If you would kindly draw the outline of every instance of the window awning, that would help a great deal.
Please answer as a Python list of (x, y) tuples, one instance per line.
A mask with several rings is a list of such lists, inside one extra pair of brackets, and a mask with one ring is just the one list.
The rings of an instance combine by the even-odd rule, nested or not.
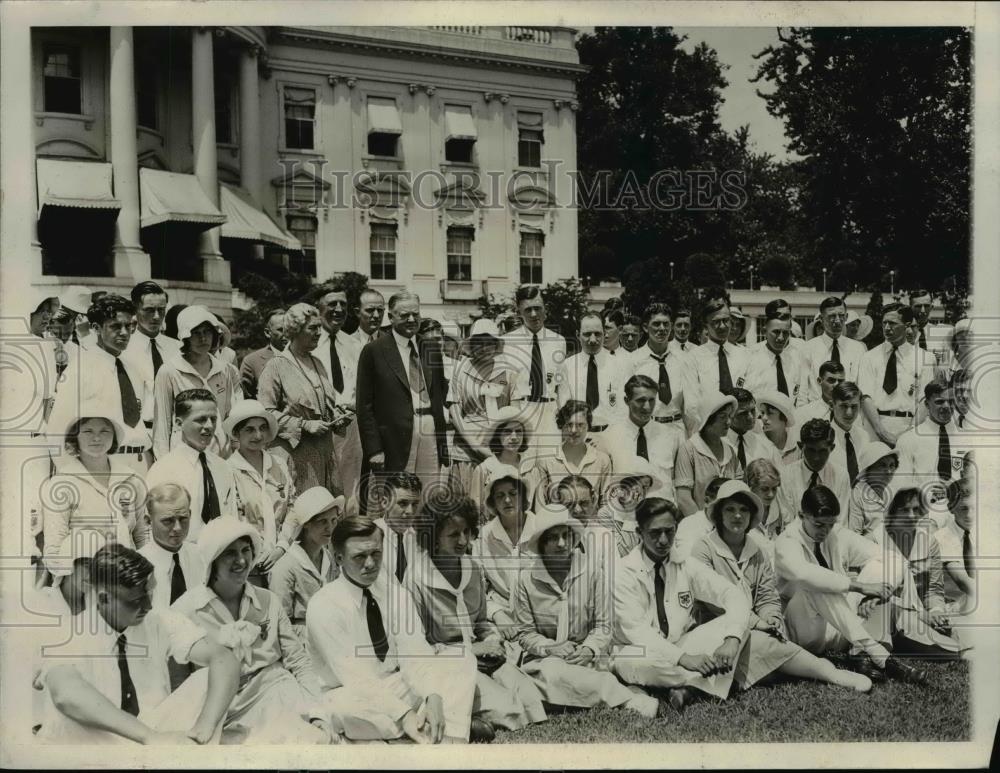
[(470, 107), (465, 106), (445, 105), (446, 140), (477, 140), (477, 134)]
[(216, 208), (204, 191), (195, 176), (145, 168), (140, 168), (140, 227), (145, 228), (169, 222), (179, 222), (200, 225), (203, 230), (223, 224), (227, 217)]
[(37, 160), (37, 178), (39, 215), (45, 207), (65, 207), (107, 210), (121, 210), (121, 204), (112, 194), (112, 165), (108, 163), (92, 162), (83, 162), (41, 158)]
[(220, 208), (227, 221), (222, 225), (221, 234), (223, 238), (241, 239), (257, 243), (267, 243), (289, 250), (301, 251), (301, 244), (296, 238), (282, 231), (266, 213), (256, 208), (245, 191), (223, 183), (220, 187)]
[(368, 133), (380, 133), (402, 135), (402, 128), (397, 106), (395, 100), (389, 98), (369, 97), (367, 103)]

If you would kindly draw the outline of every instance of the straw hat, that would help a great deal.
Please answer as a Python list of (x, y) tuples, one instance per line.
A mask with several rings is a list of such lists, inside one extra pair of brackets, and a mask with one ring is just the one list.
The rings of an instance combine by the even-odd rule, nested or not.
[(242, 400), (235, 404), (227, 417), (223, 422), (223, 429), (228, 437), (235, 440), (234, 431), (238, 424), (250, 418), (265, 418), (270, 434), (269, 443), (276, 436), (278, 429), (276, 420), (258, 400)]
[(201, 579), (202, 584), (207, 585), (210, 577), (213, 563), (233, 542), (243, 537), (249, 537), (252, 541), (254, 560), (260, 555), (263, 547), (263, 539), (257, 530), (247, 522), (231, 516), (224, 516), (212, 520), (202, 528), (198, 537), (197, 544), (205, 563), (204, 575)]
[(700, 402), (698, 408), (699, 424), (695, 432), (699, 432), (705, 427), (710, 417), (727, 405), (731, 405), (735, 411), (738, 407), (738, 403), (735, 397), (730, 395), (724, 395), (719, 392), (709, 392)]
[(743, 498), (750, 504), (753, 511), (751, 518), (751, 528), (760, 524), (764, 514), (764, 505), (758, 496), (754, 494), (747, 484), (740, 480), (729, 480), (720, 486), (715, 499), (708, 507), (708, 517), (714, 524), (719, 510), (726, 500), (730, 498)]
[(177, 315), (178, 340), (182, 341), (189, 338), (193, 329), (206, 322), (210, 323), (218, 332), (222, 336), (223, 328), (218, 318), (202, 305), (187, 306)]
[(530, 552), (540, 555), (539, 544), (541, 539), (545, 532), (552, 528), (560, 526), (569, 526), (577, 543), (582, 539), (585, 528), (583, 523), (570, 515), (569, 510), (563, 505), (551, 503), (542, 505), (535, 509), (531, 521), (531, 532), (522, 536), (522, 541)]
[(795, 412), (795, 408), (790, 398), (781, 392), (774, 390), (767, 390), (759, 393), (756, 397), (756, 401), (758, 405), (768, 405), (778, 410), (785, 417), (788, 429), (796, 425)]
[(287, 522), (290, 533), (289, 541), (293, 542), (297, 539), (304, 525), (313, 518), (331, 509), (338, 509), (342, 515), (345, 510), (346, 501), (343, 495), (335, 497), (323, 486), (314, 486), (299, 495), (289, 512)]

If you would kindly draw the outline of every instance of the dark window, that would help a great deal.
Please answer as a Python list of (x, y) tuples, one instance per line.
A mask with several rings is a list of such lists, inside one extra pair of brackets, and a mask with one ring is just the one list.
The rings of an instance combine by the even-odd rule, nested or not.
[(153, 130), (158, 130), (158, 79), (157, 68), (153, 62), (137, 60), (135, 78), (137, 118), (138, 125)]
[(371, 279), (396, 280), (397, 229), (395, 225), (379, 224), (372, 224), (371, 229), (370, 243)]
[(472, 245), (474, 238), (474, 229), (467, 227), (450, 227), (447, 232), (447, 278), (451, 281), (470, 281), (472, 277), (471, 271), (472, 253)]
[(445, 156), (447, 161), (463, 163), (471, 163), (473, 159), (472, 157), (475, 140), (461, 139), (452, 139), (446, 141), (445, 148)]
[(79, 48), (64, 46), (47, 46), (44, 50), (44, 64), (43, 68), (44, 84), (44, 112), (52, 112), (78, 114), (82, 114), (80, 53)]
[(215, 76), (215, 90), (214, 88), (216, 142), (228, 144), (235, 142), (233, 134), (233, 112), (234, 86), (232, 81), (227, 77), (217, 72)]
[(396, 157), (397, 153), (397, 149), (398, 135), (387, 133), (373, 132), (368, 135), (368, 154), (374, 156)]
[(316, 258), (316, 239), (318, 228), (317, 218), (311, 216), (291, 215), (286, 218), (287, 230), (298, 239), (302, 246), (302, 253), (295, 252), (289, 253), (288, 271), (315, 277), (317, 273)]
[(518, 154), (518, 160), (519, 166), (526, 167), (541, 167), (541, 162), (542, 132), (537, 130), (527, 129), (519, 129)]
[(311, 89), (285, 87), (284, 95), (285, 147), (296, 149), (314, 149), (315, 109), (315, 91)]
[(519, 251), (520, 263), (520, 283), (525, 284), (542, 284), (542, 250), (544, 243), (544, 238), (542, 234), (522, 233)]

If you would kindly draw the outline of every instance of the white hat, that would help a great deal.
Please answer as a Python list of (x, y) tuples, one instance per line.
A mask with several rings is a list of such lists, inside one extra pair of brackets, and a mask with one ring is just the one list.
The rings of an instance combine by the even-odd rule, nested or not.
[(487, 318), (480, 318), (473, 323), (470, 333), (470, 338), (479, 335), (483, 335), (490, 336), (496, 339), (500, 339), (500, 333), (497, 323)]
[(86, 315), (89, 308), (92, 304), (92, 292), (87, 286), (73, 285), (68, 287), (59, 295), (59, 299), (61, 307), (69, 309), (82, 315)]
[(224, 516), (213, 519), (202, 528), (198, 537), (197, 544), (205, 564), (204, 575), (201, 579), (202, 584), (208, 585), (213, 563), (232, 543), (243, 537), (249, 537), (252, 543), (254, 559), (260, 556), (264, 542), (259, 532), (249, 523), (230, 516)]
[(440, 321), (442, 328), (442, 332), (444, 336), (457, 340), (461, 338), (461, 331), (457, 322), (450, 319), (444, 319)]
[(581, 540), (585, 529), (584, 523), (570, 515), (568, 508), (560, 504), (551, 503), (540, 505), (536, 508), (530, 521), (531, 527), (530, 533), (524, 534), (521, 540), (528, 550), (540, 556), (539, 543), (545, 532), (552, 528), (565, 525), (570, 527), (577, 541)]
[(216, 316), (203, 306), (197, 305), (185, 307), (177, 316), (178, 340), (182, 341), (189, 338), (193, 329), (208, 321), (222, 336), (223, 330), (220, 322)]
[(858, 469), (863, 472), (881, 459), (887, 456), (895, 456), (898, 460), (898, 451), (879, 441), (875, 441), (864, 445), (859, 448), (857, 454)]
[(656, 469), (648, 460), (637, 455), (632, 457), (623, 465), (622, 469), (614, 475), (620, 481), (630, 478), (636, 478), (645, 477), (649, 478), (651, 483), (646, 495), (651, 494), (659, 490), (663, 486), (663, 482)]
[(791, 322), (791, 336), (797, 338), (801, 339), (803, 335), (802, 329), (798, 322), (793, 319)]
[(61, 299), (57, 296), (52, 294), (51, 288), (29, 286), (23, 289), (18, 292), (18, 297), (22, 304), (25, 311), (25, 316), (29, 316), (37, 311), (44, 301), (56, 300), (61, 304)]
[(700, 432), (705, 426), (711, 416), (727, 405), (731, 405), (735, 411), (738, 407), (738, 403), (735, 397), (731, 395), (724, 395), (719, 392), (710, 392), (701, 399), (698, 408), (699, 424), (695, 432)]
[(731, 318), (737, 318), (735, 319), (745, 320), (746, 317), (739, 306), (730, 306), (729, 310)]
[(223, 429), (228, 437), (235, 440), (234, 429), (241, 422), (251, 418), (262, 418), (266, 419), (271, 437), (268, 442), (273, 441), (277, 433), (278, 429), (276, 420), (258, 400), (253, 399), (249, 400), (243, 400), (235, 404), (226, 418), (223, 422)]
[(758, 405), (768, 405), (778, 410), (785, 417), (788, 429), (796, 425), (795, 412), (795, 408), (790, 398), (783, 393), (775, 390), (765, 390), (754, 396)]
[[(110, 415), (106, 408), (96, 403), (91, 405), (85, 404), (78, 411), (74, 411), (75, 415), (72, 419), (68, 420), (64, 430), (64, 438), (76, 422), (82, 419), (99, 418), (107, 420), (112, 426), (117, 444), (121, 446), (124, 442), (126, 430), (123, 425)], [(111, 448), (111, 453), (114, 453), (118, 448)]]
[(760, 524), (764, 514), (764, 505), (758, 496), (754, 494), (747, 484), (740, 480), (728, 480), (720, 486), (715, 499), (708, 507), (707, 515), (714, 524), (717, 511), (725, 500), (734, 497), (747, 499), (752, 505), (753, 513), (751, 517), (751, 528)]
[(854, 340), (862, 340), (870, 334), (874, 325), (872, 318), (866, 314), (862, 315), (853, 310), (848, 312), (845, 325), (849, 325), (856, 321), (860, 322), (857, 333), (854, 337)]
[(345, 497), (342, 495), (335, 497), (324, 486), (314, 486), (301, 493), (288, 513), (287, 523), (290, 532), (289, 541), (296, 541), (304, 525), (313, 518), (331, 509), (338, 509), (342, 516), (345, 510)]

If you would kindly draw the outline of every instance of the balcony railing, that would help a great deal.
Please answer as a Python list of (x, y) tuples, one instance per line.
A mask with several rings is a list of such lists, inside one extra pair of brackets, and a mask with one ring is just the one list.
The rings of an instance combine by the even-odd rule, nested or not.
[(433, 26), (430, 28), (446, 32), (469, 35), (476, 35), (478, 36), (483, 34), (483, 26)]
[(501, 38), (508, 41), (524, 42), (548, 45), (552, 44), (552, 33), (549, 29), (536, 27), (517, 27), (513, 26), (501, 27), (466, 26), (432, 26), (431, 29), (454, 34)]

